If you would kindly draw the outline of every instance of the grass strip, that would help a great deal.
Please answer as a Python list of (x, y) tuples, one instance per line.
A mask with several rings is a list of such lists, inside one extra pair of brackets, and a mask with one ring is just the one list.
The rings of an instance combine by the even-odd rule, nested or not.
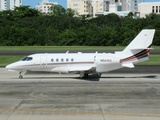
[(8, 56), (3, 55), (1, 56), (0, 57), (0, 66), (5, 66), (9, 64), (17, 61), (24, 57), (23, 55), (12, 56), (14, 55), (9, 56), (7, 55)]
[[(122, 50), (127, 46), (0, 46), (0, 50), (64, 50), (68, 51), (69, 50), (97, 50), (95, 51), (102, 50)], [(160, 50), (160, 46), (152, 46), (152, 48), (154, 48), (156, 50)]]
[(0, 50), (67, 50), (65, 51), (72, 50), (122, 50), (126, 47), (120, 46), (0, 46)]
[(149, 55), (149, 60), (144, 62), (139, 63), (136, 65), (160, 65), (160, 55), (158, 54), (152, 54), (154, 55)]

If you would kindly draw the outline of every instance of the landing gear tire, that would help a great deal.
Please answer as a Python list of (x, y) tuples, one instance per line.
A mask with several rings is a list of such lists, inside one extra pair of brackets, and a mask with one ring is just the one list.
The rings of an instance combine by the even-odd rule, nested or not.
[(88, 78), (89, 76), (86, 72), (83, 77), (84, 78)]
[(19, 79), (23, 79), (23, 76), (21, 75), (20, 74)]
[(86, 73), (82, 71), (81, 73), (80, 71), (80, 78), (88, 78), (89, 77), (88, 73)]
[(102, 74), (100, 73), (98, 73), (98, 74), (100, 78)]
[(19, 72), (19, 79), (23, 79), (23, 76), (20, 74), (23, 72)]

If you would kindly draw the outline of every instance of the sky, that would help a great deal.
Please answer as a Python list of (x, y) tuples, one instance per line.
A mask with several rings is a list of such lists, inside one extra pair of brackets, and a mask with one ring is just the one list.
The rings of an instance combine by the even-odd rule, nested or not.
[[(35, 8), (35, 7), (38, 3), (42, 1), (43, 0), (22, 0), (22, 5), (28, 6), (28, 5), (33, 8)], [(65, 8), (67, 8), (67, 0), (49, 0), (49, 2), (57, 2), (57, 3)], [(160, 0), (142, 0), (140, 1), (151, 2), (160, 2)]]

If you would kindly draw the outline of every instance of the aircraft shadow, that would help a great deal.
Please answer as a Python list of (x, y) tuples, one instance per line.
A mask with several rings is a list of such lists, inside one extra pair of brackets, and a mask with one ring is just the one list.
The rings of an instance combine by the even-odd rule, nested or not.
[(111, 77), (113, 76), (107, 77), (100, 77), (103, 78), (156, 78), (158, 76), (154, 75), (149, 75), (147, 76), (138, 76), (134, 77), (136, 76), (132, 77), (125, 77), (119, 76), (113, 77), (115, 76)]
[(120, 78), (118, 79), (127, 78), (155, 78), (158, 76), (154, 75), (150, 75), (148, 76), (142, 76), (130, 77), (126, 77), (118, 76), (114, 77), (116, 76), (111, 77), (113, 76), (107, 77), (98, 77), (100, 78), (96, 77), (82, 78), (73, 78), (75, 79), (87, 81), (100, 81), (101, 78), (111, 79), (114, 78), (118, 78), (116, 79)]
[[(101, 77), (94, 75), (92, 75), (87, 78), (72, 77), (53, 77), (55, 76), (51, 77), (30, 77), (24, 76), (24, 80), (27, 79), (43, 79), (41, 80), (46, 79), (54, 79), (52, 78), (57, 79), (66, 79), (64, 78), (69, 79), (73, 79), (85, 81), (96, 81), (94, 82), (99, 81), (100, 81), (101, 78), (111, 79), (118, 78), (116, 79), (120, 78), (118, 79), (127, 78), (155, 78), (158, 76), (154, 75), (140, 76), (135, 76), (137, 77), (133, 76), (135, 77), (130, 76), (132, 77), (115, 76), (117, 77), (113, 76), (105, 77)], [(17, 78), (12, 78), (15, 79), (19, 79)]]
[(73, 78), (75, 79), (83, 81), (100, 81), (100, 78), (80, 78), (76, 77), (78, 78)]

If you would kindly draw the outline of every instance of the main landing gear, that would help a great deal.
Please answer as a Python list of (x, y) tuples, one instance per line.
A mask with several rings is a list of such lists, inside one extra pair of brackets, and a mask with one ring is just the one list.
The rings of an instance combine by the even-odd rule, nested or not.
[(89, 77), (88, 73), (86, 73), (82, 71), (81, 73), (80, 71), (80, 78), (88, 78)]
[(82, 71), (81, 73), (80, 71), (80, 78), (88, 79), (89, 78), (100, 78), (101, 77), (101, 73), (98, 73), (90, 75), (89, 74)]
[(88, 73), (85, 73), (84, 76), (84, 78), (88, 78), (89, 77)]

